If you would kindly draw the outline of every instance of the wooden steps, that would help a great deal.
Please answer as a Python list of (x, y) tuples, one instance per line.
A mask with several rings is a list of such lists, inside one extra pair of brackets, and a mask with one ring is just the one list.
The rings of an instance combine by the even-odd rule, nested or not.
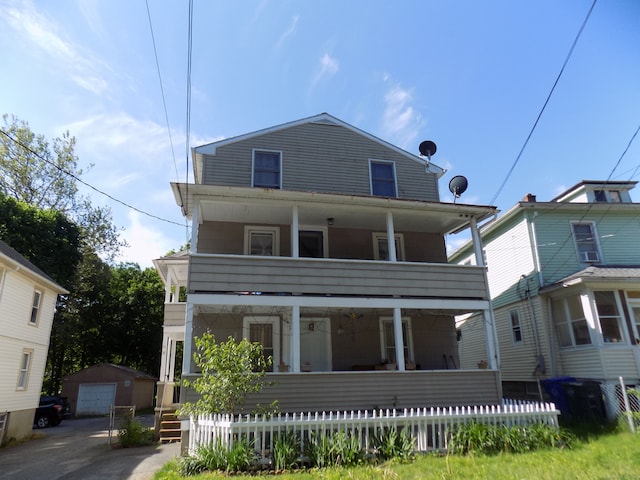
[(159, 437), (160, 443), (166, 443), (181, 442), (181, 423), (176, 416), (174, 411), (162, 412), (161, 423), (159, 433)]

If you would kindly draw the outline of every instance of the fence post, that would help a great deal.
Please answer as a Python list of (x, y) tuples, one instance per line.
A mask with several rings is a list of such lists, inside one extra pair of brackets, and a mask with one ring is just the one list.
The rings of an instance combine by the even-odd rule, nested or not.
[(627, 417), (630, 429), (632, 433), (635, 433), (635, 423), (632, 415), (629, 401), (628, 396), (624, 382), (623, 377), (620, 375), (619, 379), (621, 386), (625, 407), (625, 413)]

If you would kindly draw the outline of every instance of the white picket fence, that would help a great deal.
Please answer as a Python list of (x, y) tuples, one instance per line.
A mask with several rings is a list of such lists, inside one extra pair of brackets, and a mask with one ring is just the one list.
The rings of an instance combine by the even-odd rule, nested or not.
[(559, 412), (553, 403), (541, 403), (505, 401), (503, 405), (373, 411), (327, 412), (304, 413), (269, 416), (260, 415), (250, 416), (211, 415), (190, 418), (189, 453), (194, 454), (199, 445), (211, 445), (220, 440), (226, 447), (237, 441), (250, 442), (256, 451), (264, 455), (273, 448), (273, 443), (278, 434), (286, 431), (298, 434), (300, 441), (300, 452), (303, 452), (305, 444), (314, 436), (340, 431), (350, 432), (359, 438), (363, 449), (368, 450), (371, 436), (386, 428), (408, 429), (415, 440), (417, 452), (446, 451), (450, 432), (458, 425), (474, 421), (478, 423), (509, 426), (539, 423), (547, 424), (557, 428)]

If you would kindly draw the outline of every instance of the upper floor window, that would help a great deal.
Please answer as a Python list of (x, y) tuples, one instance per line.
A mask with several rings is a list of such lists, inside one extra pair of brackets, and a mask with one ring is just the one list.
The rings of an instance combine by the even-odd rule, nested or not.
[(27, 388), (30, 369), (31, 363), (32, 350), (24, 350), (22, 353), (18, 375), (17, 390), (24, 390)]
[(254, 150), (253, 154), (252, 187), (257, 187), (279, 189), (281, 188), (281, 176), (282, 172), (281, 165), (281, 160), (282, 154), (278, 151)]
[(600, 258), (596, 232), (594, 223), (588, 222), (590, 223), (573, 223), (572, 227), (578, 255), (580, 262), (596, 263), (600, 262)]
[(572, 296), (572, 297), (556, 299), (552, 301), (552, 314), (558, 343), (562, 347), (584, 345), (592, 344), (588, 324), (583, 311), (580, 296)]
[(278, 227), (259, 226), (245, 226), (245, 246), (244, 251), (245, 255), (275, 256), (279, 256), (279, 231)]
[(514, 343), (522, 343), (523, 339), (522, 329), (519, 317), (519, 313), (516, 309), (509, 312), (511, 322), (512, 336)]
[(596, 202), (602, 202), (621, 203), (622, 201), (620, 191), (616, 190), (594, 190), (594, 198)]
[[(374, 257), (375, 260), (389, 260), (389, 254), (388, 237), (386, 233), (378, 233), (374, 232), (373, 235)], [(395, 234), (394, 237), (395, 241), (396, 257), (398, 261), (405, 261), (404, 243), (402, 234)]]
[(375, 196), (393, 197), (397, 196), (395, 165), (393, 162), (385, 161), (380, 161), (370, 160), (370, 172), (371, 194)]
[(37, 324), (40, 310), (41, 302), (42, 295), (40, 291), (36, 290), (35, 289), (34, 293), (32, 306), (30, 320), (30, 324), (35, 325)]

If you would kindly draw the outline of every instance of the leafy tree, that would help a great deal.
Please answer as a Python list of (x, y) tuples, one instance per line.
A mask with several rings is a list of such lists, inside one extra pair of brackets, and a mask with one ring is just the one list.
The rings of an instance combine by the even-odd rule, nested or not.
[(272, 361), (271, 357), (265, 358), (262, 345), (256, 342), (251, 343), (245, 337), (238, 343), (230, 336), (226, 342), (217, 343), (214, 335), (207, 331), (201, 336), (195, 338), (196, 351), (193, 358), (201, 371), (201, 376), (193, 380), (183, 379), (183, 383), (186, 387), (193, 388), (200, 396), (196, 403), (184, 402), (180, 409), (180, 413), (190, 415), (198, 414), (235, 413), (242, 409), (247, 394), (260, 392), (265, 383), (263, 378)]
[(77, 183), (83, 172), (78, 166), (78, 159), (74, 151), (76, 140), (67, 132), (49, 143), (43, 135), (37, 135), (32, 132), (28, 123), (16, 117), (3, 114), (4, 127), (0, 132), (0, 192), (17, 200), (45, 210), (54, 210), (75, 221), (82, 228), (82, 239), (105, 258), (112, 260), (125, 243), (119, 239), (118, 229), (113, 225), (110, 209), (103, 207), (94, 207), (88, 198), (80, 195)]

